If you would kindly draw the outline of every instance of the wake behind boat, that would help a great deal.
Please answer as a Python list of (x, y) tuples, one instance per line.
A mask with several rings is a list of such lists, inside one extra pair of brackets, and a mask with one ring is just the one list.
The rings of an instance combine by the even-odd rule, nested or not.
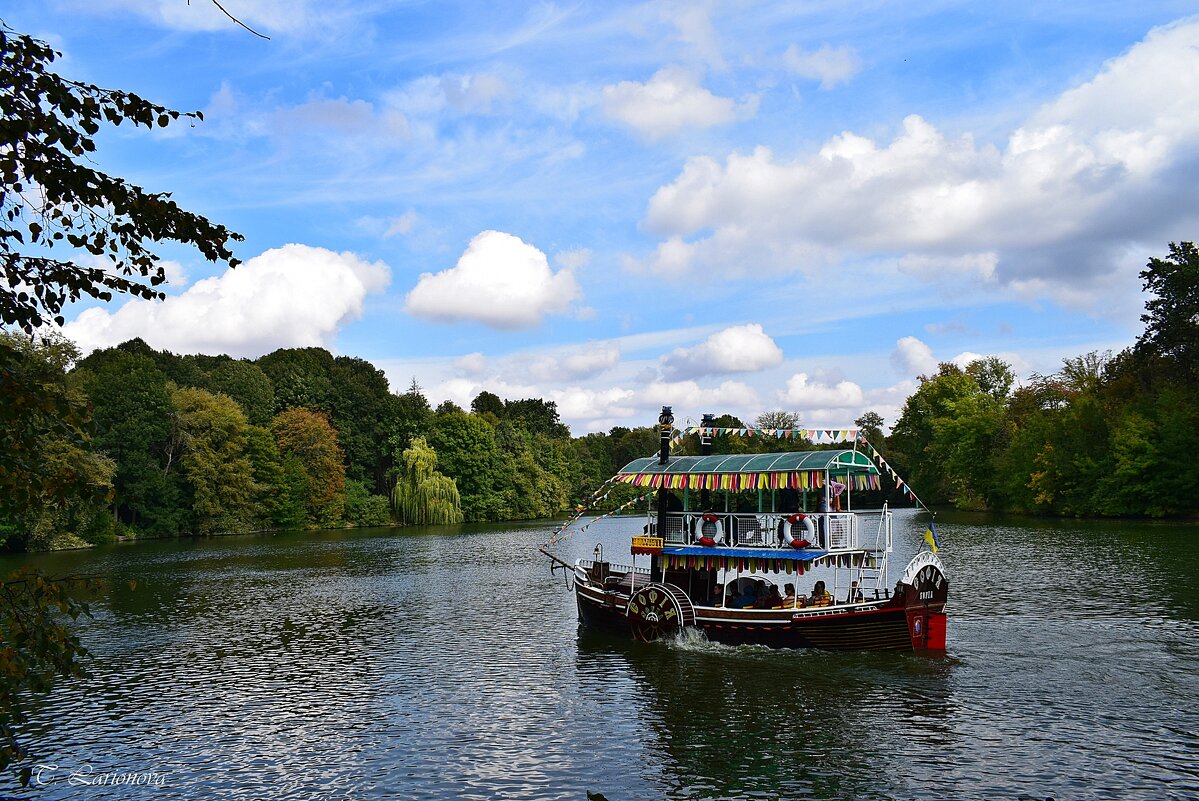
[[(613, 480), (648, 488), (655, 500), (640, 531), (631, 532), (629, 564), (610, 563), (597, 544), (594, 557), (569, 564), (543, 549), (555, 562), (572, 572), (580, 622), (625, 631), (643, 642), (673, 635), (686, 627), (700, 630), (711, 640), (731, 644), (759, 644), (773, 647), (938, 652), (945, 651), (948, 584), (942, 562), (933, 550), (923, 550), (910, 561), (893, 588), (888, 580), (888, 560), (892, 550), (892, 513), (886, 505), (876, 510), (853, 510), (853, 493), (879, 488), (880, 471), (868, 455), (855, 447), (761, 454), (711, 455), (711, 428), (699, 427), (703, 456), (670, 456), (673, 417), (666, 406), (660, 419), (661, 449), (658, 456), (634, 460), (619, 471)], [(757, 511), (735, 506), (756, 495)]]

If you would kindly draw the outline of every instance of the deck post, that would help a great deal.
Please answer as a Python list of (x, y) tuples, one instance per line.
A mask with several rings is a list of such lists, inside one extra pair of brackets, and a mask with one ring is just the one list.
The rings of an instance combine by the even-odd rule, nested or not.
[[(700, 442), (701, 447), (700, 451), (702, 456), (707, 456), (711, 455), (712, 449), (712, 430), (715, 418), (713, 414), (704, 414), (701, 421)], [(700, 512), (706, 512), (711, 511), (710, 502), (710, 492), (706, 487), (702, 487), (700, 491)]]
[[(659, 464), (664, 466), (669, 462), (670, 444), (674, 420), (671, 407), (664, 405), (658, 420), (660, 436)], [(667, 531), (667, 523), (668, 491), (665, 486), (660, 486), (657, 493), (657, 529), (656, 536), (665, 539)], [(659, 559), (651, 558), (651, 580), (656, 581), (661, 580)]]

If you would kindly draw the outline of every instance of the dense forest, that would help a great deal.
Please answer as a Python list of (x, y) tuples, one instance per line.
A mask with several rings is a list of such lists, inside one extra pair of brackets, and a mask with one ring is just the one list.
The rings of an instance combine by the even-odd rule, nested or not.
[[(447, 401), (433, 410), (415, 381), (402, 394), (392, 392), (382, 372), (361, 358), (335, 357), (321, 348), (281, 349), (253, 361), (156, 351), (139, 339), (80, 358), (72, 343), (56, 336), (3, 333), (5, 449), (21, 457), (0, 471), (0, 482), (15, 502), (0, 504), (0, 533), (9, 549), (28, 550), (80, 546), (127, 536), (203, 535), (254, 530), (547, 518), (576, 506), (627, 461), (655, 452), (658, 434), (651, 426), (572, 437), (551, 400), (506, 400), (482, 391), (466, 411)], [(1199, 509), (1199, 475), (1187, 460), (1199, 447), (1199, 255), (1192, 243), (1181, 243), (1164, 259), (1153, 259), (1141, 276), (1152, 296), (1146, 305), (1145, 330), (1134, 346), (1116, 355), (1093, 353), (1066, 360), (1060, 372), (1017, 385), (1011, 366), (991, 356), (962, 367), (943, 363), (936, 374), (922, 377), (887, 437), (882, 417), (869, 411), (856, 421), (865, 436), (930, 504), (1057, 515), (1175, 516)], [(718, 453), (808, 446), (788, 440), (722, 436)], [(793, 413), (767, 412), (748, 425), (779, 429), (800, 423)], [(609, 508), (633, 496), (631, 488), (619, 487), (606, 503)], [(725, 414), (714, 425), (740, 427), (748, 424)], [(684, 438), (677, 452), (696, 452), (695, 436)]]
[(917, 391), (909, 397), (886, 442), (890, 462), (903, 467), (926, 501), (968, 508), (1078, 516), (1179, 516), (1199, 511), (1199, 475), (1190, 460), (1199, 448), (1199, 253), (1193, 243), (1171, 244), (1166, 259), (1151, 258), (1140, 276), (1149, 295), (1141, 320), (1146, 327), (1133, 346), (1117, 354), (1091, 353), (1067, 360), (1055, 375), (1035, 375), (1017, 389), (1009, 366), (995, 359), (978, 360), (964, 369), (943, 363), (935, 375), (922, 377)]

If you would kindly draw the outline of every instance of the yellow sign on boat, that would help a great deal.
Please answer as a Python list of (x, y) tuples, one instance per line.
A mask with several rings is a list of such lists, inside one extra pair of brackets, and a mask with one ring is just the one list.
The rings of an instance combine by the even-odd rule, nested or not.
[(633, 536), (631, 551), (635, 554), (654, 554), (662, 552), (664, 544), (664, 538), (648, 536)]

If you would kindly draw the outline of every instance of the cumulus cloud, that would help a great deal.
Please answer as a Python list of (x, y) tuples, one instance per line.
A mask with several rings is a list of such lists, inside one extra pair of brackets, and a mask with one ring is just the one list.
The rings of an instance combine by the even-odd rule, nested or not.
[(969, 134), (949, 136), (918, 115), (908, 116), (889, 143), (847, 131), (828, 140), (818, 151), (787, 160), (765, 147), (730, 154), (722, 161), (706, 156), (691, 158), (674, 181), (658, 189), (648, 205), (644, 226), (663, 240), (649, 267), (676, 274), (745, 264), (744, 270), (801, 270), (816, 278), (829, 255), (898, 257), (907, 272), (940, 281), (947, 275), (1085, 301), (1127, 265), (1129, 243), (1153, 248), (1199, 226), (1199, 185), (1189, 179), (1199, 167), (1199, 106), (1190, 101), (1199, 91), (1199, 21), (1191, 20), (1156, 29), (1130, 51), (1106, 63), (1098, 75), (1035, 112), (999, 146), (978, 142)]
[(660, 360), (664, 377), (672, 380), (707, 375), (743, 372), (755, 372), (779, 365), (783, 359), (783, 352), (758, 323), (727, 327), (709, 336), (705, 341), (692, 348), (677, 348)]
[(593, 343), (572, 349), (564, 354), (544, 354), (536, 356), (530, 361), (525, 361), (519, 358), (512, 359), (505, 365), (504, 372), (514, 375), (526, 374), (534, 380), (551, 382), (594, 377), (610, 369), (619, 363), (621, 353), (619, 347), (610, 343)]
[(844, 379), (833, 385), (813, 381), (807, 374), (802, 372), (792, 376), (779, 396), (780, 400), (790, 406), (803, 408), (816, 408), (857, 409), (862, 407), (865, 400), (862, 388), (857, 384)]
[(755, 98), (738, 105), (734, 100), (716, 96), (700, 85), (697, 77), (682, 67), (670, 66), (660, 70), (646, 83), (625, 81), (603, 88), (602, 108), (608, 116), (633, 128), (652, 141), (688, 128), (700, 128), (723, 124), (756, 114), (757, 102)]
[(488, 364), (486, 357), (480, 352), (474, 352), (455, 359), (454, 365), (456, 369), (469, 376), (477, 376), (482, 374), (486, 371)]
[(540, 324), (547, 314), (564, 314), (581, 294), (570, 269), (552, 272), (544, 253), (513, 235), (492, 230), (480, 233), (473, 239), (454, 267), (436, 274), (424, 273), (406, 298), (406, 311), (415, 316), (447, 322), (474, 321), (499, 329), (529, 328)]
[(114, 312), (99, 307), (85, 310), (63, 330), (85, 352), (140, 337), (156, 348), (189, 353), (226, 354), (252, 358), (281, 347), (327, 346), (342, 324), (361, 315), (366, 295), (383, 291), (390, 279), (389, 268), (382, 262), (368, 262), (349, 252), (339, 253), (294, 243), (266, 251), (220, 276), (199, 280), (184, 292), (157, 303), (133, 299)]
[(784, 56), (784, 62), (791, 71), (802, 77), (820, 81), (820, 89), (830, 89), (841, 83), (846, 83), (861, 70), (861, 61), (855, 49), (845, 45), (835, 48), (826, 44), (815, 50), (806, 51), (794, 45), (790, 46)]
[(929, 346), (919, 339), (913, 336), (906, 336), (897, 341), (895, 350), (891, 356), (892, 363), (899, 373), (906, 376), (923, 375), (930, 375), (936, 372), (938, 363)]

